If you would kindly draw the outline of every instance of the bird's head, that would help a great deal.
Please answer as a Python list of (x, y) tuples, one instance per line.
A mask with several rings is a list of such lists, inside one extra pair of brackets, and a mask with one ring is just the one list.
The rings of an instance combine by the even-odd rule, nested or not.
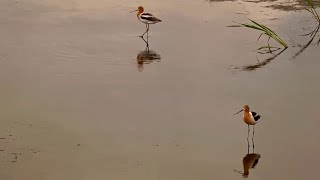
[(142, 13), (144, 10), (145, 9), (141, 6), (140, 5), (137, 9), (129, 13), (132, 13), (138, 11)]
[(248, 105), (244, 105), (243, 110), (246, 111), (250, 111), (250, 109)]
[(235, 115), (243, 111), (248, 112), (250, 111), (250, 109), (248, 105), (244, 105), (243, 108), (244, 109), (242, 109), (238, 112), (233, 115)]
[(141, 6), (139, 6), (138, 9), (138, 11), (143, 12), (144, 10), (145, 9)]

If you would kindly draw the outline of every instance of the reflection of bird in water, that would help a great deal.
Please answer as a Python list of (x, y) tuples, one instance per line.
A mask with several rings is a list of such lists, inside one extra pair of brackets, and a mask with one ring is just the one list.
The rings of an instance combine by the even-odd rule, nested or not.
[[(253, 133), (252, 140), (253, 142), (254, 132), (254, 128), (256, 123), (257, 125), (259, 118), (260, 120), (261, 115), (259, 115), (255, 112), (250, 111), (250, 109), (248, 105), (245, 105), (243, 108), (243, 109), (238, 112), (233, 115), (235, 115), (243, 111), (244, 111), (243, 117), (243, 121), (248, 125), (248, 132), (247, 141), (249, 137), (250, 128), (249, 125), (253, 125)], [(248, 142), (248, 146), (249, 148), (249, 144)], [(254, 144), (253, 145), (254, 147)]]
[(253, 148), (253, 152), (251, 153), (249, 153), (249, 143), (248, 145), (248, 152), (245, 156), (242, 161), (243, 165), (243, 172), (242, 172), (235, 170), (237, 172), (241, 174), (242, 174), (243, 177), (246, 178), (249, 176), (249, 171), (250, 169), (254, 169), (257, 165), (259, 161), (259, 160), (261, 157), (261, 155), (259, 154), (254, 153), (254, 145)]
[(253, 153), (249, 154), (245, 154), (247, 155), (243, 158), (243, 177), (248, 177), (249, 175), (249, 171), (251, 168), (254, 169), (258, 163), (259, 160), (261, 156), (258, 154)]
[(149, 47), (148, 38), (147, 36), (147, 41), (142, 37), (141, 37), (144, 41), (146, 44), (146, 48), (145, 50), (138, 53), (137, 58), (138, 70), (141, 72), (143, 69), (143, 65), (145, 64), (149, 64), (155, 61), (160, 61), (161, 58), (159, 54), (152, 50), (149, 50)]
[(149, 24), (155, 24), (162, 21), (151, 14), (149, 13), (144, 13), (144, 8), (141, 6), (139, 6), (137, 10), (130, 12), (132, 13), (136, 11), (138, 11), (137, 16), (140, 21), (145, 24), (146, 24), (146, 30), (141, 36), (141, 37), (146, 33), (149, 31)]

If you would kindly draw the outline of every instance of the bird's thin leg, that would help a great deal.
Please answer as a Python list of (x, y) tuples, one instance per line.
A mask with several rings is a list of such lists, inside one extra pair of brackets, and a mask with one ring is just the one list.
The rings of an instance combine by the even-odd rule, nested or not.
[(148, 32), (149, 28), (148, 29), (148, 24), (146, 24), (146, 31), (139, 37), (142, 37)]
[(249, 138), (250, 128), (248, 124), (248, 133), (247, 140)]
[(249, 142), (249, 138), (250, 128), (248, 124), (248, 134), (247, 138), (248, 146), (248, 151), (250, 147)]
[[(149, 44), (147, 42), (147, 46), (146, 49), (148, 53), (149, 51)], [(147, 37), (148, 39), (148, 36)]]
[(249, 145), (249, 140), (247, 138), (247, 147), (248, 153), (249, 155), (250, 143)]
[(253, 124), (253, 134), (252, 139), (253, 147), (254, 149), (254, 138), (255, 130), (254, 132), (255, 126)]
[(145, 51), (149, 52), (149, 49), (148, 36), (146, 41), (143, 36), (140, 36), (141, 40), (142, 38), (143, 40), (146, 44), (146, 48)]
[(255, 132), (255, 126), (253, 126), (253, 133), (252, 140), (254, 138)]
[(149, 47), (148, 40), (148, 31), (147, 34), (147, 44)]
[(255, 148), (254, 144), (254, 140), (252, 138), (253, 148), (253, 154), (254, 152), (254, 148)]
[(140, 37), (142, 37), (146, 34), (148, 30), (144, 32)]

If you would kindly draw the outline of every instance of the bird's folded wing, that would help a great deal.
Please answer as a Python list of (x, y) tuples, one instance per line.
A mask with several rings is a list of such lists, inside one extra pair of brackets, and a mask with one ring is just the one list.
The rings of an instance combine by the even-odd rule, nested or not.
[(159, 19), (158, 19), (151, 14), (147, 13), (142, 13), (140, 17), (142, 19), (150, 21), (159, 21)]

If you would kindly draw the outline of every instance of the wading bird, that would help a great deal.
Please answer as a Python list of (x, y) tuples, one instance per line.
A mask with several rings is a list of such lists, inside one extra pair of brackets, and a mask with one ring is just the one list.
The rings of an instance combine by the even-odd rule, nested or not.
[(254, 134), (254, 130), (255, 124), (257, 124), (259, 119), (261, 118), (261, 115), (259, 115), (255, 112), (250, 111), (250, 109), (248, 105), (245, 105), (240, 111), (234, 114), (235, 115), (243, 111), (244, 111), (243, 117), (243, 121), (248, 125), (248, 135), (247, 140), (249, 137), (250, 129), (249, 125), (253, 125), (253, 134), (252, 138), (253, 140)]
[(144, 36), (144, 34), (146, 34), (149, 30), (149, 25), (151, 24), (155, 24), (162, 21), (151, 14), (149, 13), (144, 13), (144, 8), (141, 6), (139, 6), (137, 10), (130, 12), (132, 13), (138, 11), (137, 16), (137, 17), (142, 23), (146, 24), (146, 30), (140, 37)]

